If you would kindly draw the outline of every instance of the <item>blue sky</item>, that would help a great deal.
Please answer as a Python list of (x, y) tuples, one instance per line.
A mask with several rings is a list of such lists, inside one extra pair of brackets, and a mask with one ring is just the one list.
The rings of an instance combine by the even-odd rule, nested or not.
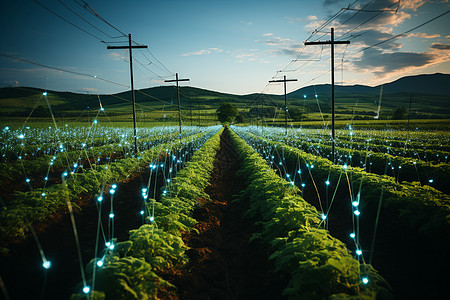
[[(336, 83), (376, 85), (394, 80), (403, 76), (434, 72), (450, 73), (450, 13), (402, 37), (363, 51), (363, 49), (410, 29), (450, 9), (449, 1), (411, 0), (407, 1), (383, 0), (348, 1), (330, 0), (315, 1), (291, 0), (268, 1), (264, 0), (194, 1), (146, 1), (88, 0), (89, 6), (102, 17), (125, 34), (131, 33), (134, 41), (148, 46), (150, 51), (133, 49), (135, 88), (144, 88), (165, 85), (164, 80), (174, 78), (174, 72), (192, 81), (181, 84), (224, 92), (240, 94), (265, 92), (279, 94), (283, 92), (281, 84), (268, 84), (269, 80), (280, 78), (285, 75), (299, 80), (288, 84), (289, 91), (313, 84), (330, 83), (330, 46), (304, 46), (303, 42), (325, 21), (345, 7), (376, 12), (346, 10), (309, 40), (329, 40), (330, 26), (336, 27), (336, 38), (350, 39), (352, 44), (336, 46)], [(129, 82), (128, 53), (124, 50), (107, 50), (107, 45), (100, 40), (116, 45), (125, 44), (126, 39), (118, 32), (80, 6), (83, 0), (3, 0), (0, 28), (3, 37), (0, 53), (67, 70), (93, 75), (128, 86)], [(126, 87), (105, 82), (95, 78), (66, 73), (0, 57), (0, 86), (33, 86), (53, 90), (98, 93), (113, 93), (123, 91)], [(98, 37), (97, 39), (65, 22), (41, 6), (37, 2), (79, 27)], [(103, 32), (92, 27), (66, 7), (74, 11)]]

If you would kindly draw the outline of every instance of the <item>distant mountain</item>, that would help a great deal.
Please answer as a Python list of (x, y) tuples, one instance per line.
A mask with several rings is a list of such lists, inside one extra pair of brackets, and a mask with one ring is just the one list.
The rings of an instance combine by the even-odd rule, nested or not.
[[(427, 95), (439, 95), (450, 96), (450, 74), (435, 73), (437, 74), (427, 74), (411, 76), (407, 76), (386, 84), (380, 85), (373, 87), (362, 85), (349, 85), (347, 86), (335, 85), (335, 94), (337, 98), (341, 94), (351, 94), (355, 95), (374, 94), (379, 94), (382, 85), (383, 87), (383, 94), (405, 93)], [(293, 92), (289, 93), (289, 97), (293, 97), (300, 98), (304, 95), (310, 96), (319, 93), (323, 96), (329, 96), (331, 93), (331, 84), (321, 84), (302, 88)]]

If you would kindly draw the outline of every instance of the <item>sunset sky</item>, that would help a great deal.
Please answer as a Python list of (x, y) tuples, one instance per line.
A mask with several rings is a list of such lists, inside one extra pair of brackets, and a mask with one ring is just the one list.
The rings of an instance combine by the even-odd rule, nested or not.
[[(180, 84), (236, 94), (263, 93), (279, 94), (283, 92), (281, 84), (268, 84), (269, 80), (278, 79), (285, 75), (299, 80), (288, 84), (288, 90), (292, 91), (304, 86), (330, 82), (330, 46), (304, 46), (303, 41), (329, 40), (330, 27), (335, 27), (335, 40), (351, 40), (351, 45), (339, 45), (335, 46), (336, 83), (348, 85), (355, 84), (376, 85), (408, 75), (437, 73), (450, 73), (450, 12), (398, 38), (376, 45), (396, 35), (401, 34), (449, 11), (449, 1), (410, 0), (406, 1), (382, 0), (347, 1), (333, 0), (316, 1), (306, 0), (237, 0), (222, 1), (210, 0), (123, 1), (113, 0), (84, 1), (80, 0), (3, 0), (0, 24), (2, 38), (0, 53), (10, 57), (0, 56), (0, 86), (29, 86), (61, 91), (108, 94), (125, 91), (130, 84), (127, 50), (108, 50), (107, 45), (127, 45), (127, 40), (121, 33), (131, 33), (134, 41), (148, 46), (148, 50), (133, 50), (135, 83), (137, 89), (166, 85), (164, 79), (173, 79), (176, 72), (182, 78), (189, 78), (190, 82)], [(12, 59), (11, 56), (37, 63), (92, 76), (85, 76), (62, 72)], [(99, 77), (122, 85), (105, 82)], [(333, 16), (333, 20), (321, 28)]]

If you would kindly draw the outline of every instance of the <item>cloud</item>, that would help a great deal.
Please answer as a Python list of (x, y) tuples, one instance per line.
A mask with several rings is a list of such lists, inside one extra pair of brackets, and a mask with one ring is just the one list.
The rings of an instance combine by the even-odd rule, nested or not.
[(266, 57), (266, 53), (263, 52), (258, 49), (241, 49), (234, 51), (232, 54), (233, 57), (236, 58), (238, 63), (249, 62), (266, 63), (270, 63), (265, 59), (261, 57)]
[(441, 36), (440, 34), (435, 34), (419, 33), (411, 33), (406, 37), (416, 37), (428, 39), (437, 38)]
[(269, 39), (264, 41), (265, 44), (271, 46), (278, 46), (289, 45), (295, 42), (291, 39), (278, 37), (272, 37)]
[(223, 49), (215, 48), (207, 48), (209, 49), (205, 49), (197, 51), (186, 53), (181, 55), (183, 56), (200, 55), (216, 54), (224, 52), (223, 51)]
[(249, 26), (253, 24), (253, 22), (249, 21), (240, 21), (241, 24), (244, 24)]
[(111, 59), (117, 61), (121, 60), (125, 60), (126, 59), (125, 55), (122, 54), (117, 52), (111, 52), (108, 54)]
[(99, 90), (95, 88), (81, 88), (77, 91), (84, 93), (84, 92), (91, 93), (99, 93)]
[(263, 34), (263, 36), (271, 36), (274, 34), (272, 33), (267, 33)]
[(450, 44), (443, 44), (437, 43), (433, 43), (431, 47), (432, 49), (445, 50), (450, 50)]
[(20, 85), (19, 81), (15, 80), (7, 80), (9, 81), (4, 81), (4, 85), (11, 87), (19, 87)]

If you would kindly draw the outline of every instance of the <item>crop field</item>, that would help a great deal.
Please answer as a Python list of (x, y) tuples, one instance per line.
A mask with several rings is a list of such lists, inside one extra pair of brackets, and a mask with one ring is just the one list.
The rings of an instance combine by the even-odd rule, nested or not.
[(449, 164), (450, 138), (448, 131), (363, 130), (350, 126), (337, 130), (335, 148), (336, 163), (331, 162), (331, 132), (326, 129), (247, 126), (163, 126), (138, 128), (136, 139), (138, 150), (136, 154), (133, 129), (127, 124), (107, 123), (95, 118), (92, 123), (28, 123), (28, 127), (17, 123), (2, 127), (0, 134), (0, 205), (1, 265), (2, 291), (12, 299), (40, 298), (46, 299), (184, 299), (213, 297), (219, 299), (448, 299), (450, 235), (449, 213), (450, 209), (450, 168)]

